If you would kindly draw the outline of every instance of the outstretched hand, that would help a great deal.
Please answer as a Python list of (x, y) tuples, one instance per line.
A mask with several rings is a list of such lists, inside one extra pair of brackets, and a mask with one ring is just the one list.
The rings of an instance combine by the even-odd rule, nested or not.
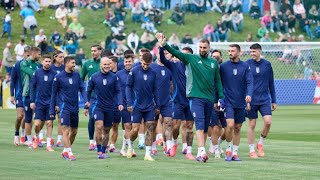
[(166, 39), (164, 34), (162, 33), (156, 33), (156, 37), (159, 43), (162, 47), (166, 45)]

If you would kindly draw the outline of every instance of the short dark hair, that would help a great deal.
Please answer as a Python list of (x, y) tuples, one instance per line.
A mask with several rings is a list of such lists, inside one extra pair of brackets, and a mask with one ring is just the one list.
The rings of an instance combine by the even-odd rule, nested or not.
[(46, 54), (41, 57), (44, 59), (46, 59), (47, 58), (52, 60), (52, 58), (50, 54)]
[(185, 47), (181, 49), (189, 52), (192, 54), (193, 54), (193, 52), (192, 48), (188, 47)]
[(25, 43), (25, 39), (22, 38), (20, 41), (21, 43)]
[(31, 47), (31, 51), (34, 52), (41, 52), (41, 49), (38, 47)]
[(118, 63), (118, 58), (115, 56), (109, 56), (108, 58), (112, 60), (114, 62)]
[(135, 54), (134, 53), (131, 49), (127, 49), (129, 50), (124, 51), (124, 55), (130, 54), (131, 55)]
[(100, 45), (96, 44), (94, 45), (92, 45), (91, 48), (93, 47), (97, 47), (98, 50), (102, 50), (102, 47)]
[(236, 47), (239, 52), (241, 51), (241, 49), (239, 45), (237, 44), (232, 44), (228, 46), (231, 47)]
[(101, 54), (101, 57), (107, 57), (115, 55), (109, 50), (107, 49), (104, 49)]
[(69, 61), (74, 60), (75, 60), (75, 57), (73, 56), (66, 56), (64, 59), (64, 64), (67, 64)]
[(150, 53), (150, 50), (146, 48), (142, 48), (141, 50), (140, 48), (140, 52), (146, 53)]
[(251, 45), (250, 48), (251, 49), (257, 49), (262, 50), (262, 48), (260, 44), (259, 43), (255, 43)]
[(209, 40), (205, 39), (203, 39), (199, 42), (202, 43), (207, 43), (209, 46), (210, 44)]
[(213, 50), (212, 50), (211, 54), (216, 53), (214, 52), (218, 52), (220, 55), (221, 57), (222, 55), (222, 54), (220, 50), (215, 49)]
[(143, 60), (147, 63), (151, 63), (153, 58), (151, 53), (147, 52), (148, 53), (144, 53), (142, 57)]

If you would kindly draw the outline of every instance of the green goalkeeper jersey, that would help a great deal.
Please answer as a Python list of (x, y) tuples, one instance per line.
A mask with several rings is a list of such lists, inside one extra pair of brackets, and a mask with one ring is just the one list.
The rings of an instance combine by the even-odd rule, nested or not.
[(95, 73), (100, 71), (100, 58), (98, 59), (90, 59), (84, 63), (84, 64), (81, 71), (81, 79), (84, 80), (85, 80), (86, 75), (87, 76), (87, 80), (89, 80), (91, 76)]
[(40, 64), (36, 61), (29, 59), (22, 61), (20, 65), (21, 77), (22, 83), (22, 87), (23, 91), (22, 92), (22, 96), (29, 96), (30, 90), (30, 82), (33, 75), (36, 69), (38, 69), (39, 65)]

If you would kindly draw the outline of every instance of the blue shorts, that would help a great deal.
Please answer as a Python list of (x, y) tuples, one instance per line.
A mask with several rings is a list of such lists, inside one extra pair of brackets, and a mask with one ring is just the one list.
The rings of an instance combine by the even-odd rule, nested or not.
[(113, 123), (120, 123), (121, 121), (121, 115), (119, 110), (118, 109), (114, 109), (113, 112), (114, 113), (113, 118)]
[(111, 127), (113, 122), (114, 116), (114, 112), (112, 110), (106, 111), (104, 111), (98, 108), (96, 108), (93, 113), (93, 118), (95, 121), (100, 120), (102, 120), (105, 127)]
[(246, 112), (245, 108), (235, 108), (228, 106), (225, 109), (225, 118), (228, 119), (234, 119), (236, 125), (237, 124), (242, 124), (245, 120)]
[(258, 111), (259, 111), (262, 117), (263, 117), (267, 115), (272, 115), (271, 104), (267, 103), (268, 104), (257, 105), (253, 105), (251, 106), (251, 110), (249, 111), (247, 111), (247, 117), (250, 119), (257, 119), (258, 117)]
[(128, 109), (124, 109), (120, 112), (122, 123), (131, 123), (131, 114), (126, 110)]
[(226, 120), (224, 114), (225, 113), (220, 111), (218, 112), (214, 110), (216, 109), (213, 109), (212, 113), (212, 117), (209, 125), (212, 126), (221, 126), (222, 128), (226, 127)]
[(49, 107), (39, 107), (37, 105), (34, 113), (34, 119), (37, 120), (45, 121), (48, 120), (54, 120), (54, 118), (50, 118), (49, 111)]
[(29, 96), (25, 96), (27, 97), (22, 97), (22, 99), (25, 115), (25, 123), (30, 123), (32, 122), (32, 118), (33, 112), (31, 108), (30, 107), (30, 100)]
[(24, 108), (23, 102), (22, 99), (16, 99), (16, 108)]
[(173, 119), (180, 120), (193, 120), (193, 118), (192, 114), (190, 110), (190, 106), (189, 105), (185, 105), (178, 103), (174, 103), (173, 108)]
[(155, 114), (154, 109), (153, 109), (149, 111), (140, 111), (138, 108), (134, 108), (134, 109), (131, 116), (131, 122), (134, 123), (141, 123), (143, 117), (144, 121), (144, 122), (151, 121), (155, 121)]
[(61, 121), (61, 125), (64, 126), (68, 126), (72, 128), (78, 128), (79, 120), (79, 112), (71, 112), (67, 110), (62, 110), (60, 113)]
[(196, 126), (196, 130), (204, 130), (205, 134), (208, 130), (208, 128), (212, 114), (213, 104), (214, 103), (208, 100), (209, 99), (199, 98), (190, 98), (189, 102), (192, 115)]
[(170, 100), (166, 105), (160, 106), (160, 113), (162, 116), (163, 117), (172, 117), (173, 112), (172, 103)]

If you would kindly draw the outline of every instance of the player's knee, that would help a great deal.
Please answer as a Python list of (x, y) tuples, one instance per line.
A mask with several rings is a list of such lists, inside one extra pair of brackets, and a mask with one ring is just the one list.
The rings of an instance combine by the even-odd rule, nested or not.
[(71, 135), (76, 135), (78, 130), (77, 128), (72, 128), (71, 131)]
[(269, 119), (265, 121), (265, 126), (271, 126), (272, 122), (272, 121), (273, 120)]
[(17, 115), (17, 121), (21, 123), (21, 122), (23, 118), (24, 117), (22, 113), (21, 113)]
[(100, 131), (103, 130), (103, 124), (98, 123), (100, 124), (95, 124), (96, 130)]
[(241, 128), (241, 126), (237, 126), (237, 124), (234, 128), (234, 133), (236, 134), (240, 134)]
[(250, 121), (248, 127), (253, 130), (254, 130), (256, 126), (256, 122), (257, 121), (254, 120)]
[(191, 130), (192, 132), (193, 127), (193, 123), (186, 123), (186, 129), (190, 131)]
[(53, 121), (47, 121), (46, 124), (47, 128), (51, 128), (53, 123), (51, 122)]
[(228, 122), (227, 123), (227, 127), (231, 129), (232, 129), (236, 128), (234, 126), (234, 122), (230, 121)]

